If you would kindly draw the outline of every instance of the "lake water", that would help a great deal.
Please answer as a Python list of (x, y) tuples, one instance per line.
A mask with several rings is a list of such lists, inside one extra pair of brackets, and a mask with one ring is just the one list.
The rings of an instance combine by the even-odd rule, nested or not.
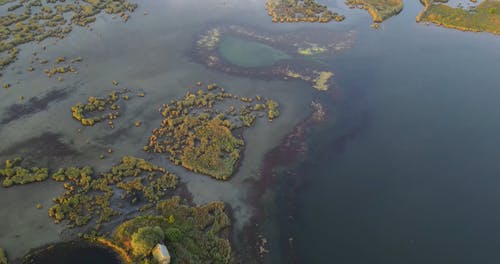
[(68, 242), (51, 245), (44, 249), (42, 249), (22, 261), (23, 264), (86, 264), (90, 263), (97, 264), (120, 264), (121, 262), (116, 254), (111, 250), (99, 246), (88, 244), (82, 241), (75, 241), (73, 242)]
[[(370, 29), (370, 16), (364, 10), (350, 10), (339, 1), (326, 1), (348, 17), (343, 23), (315, 24), (273, 24), (264, 9), (264, 1), (214, 0), (164, 0), (143, 2), (127, 23), (104, 16), (99, 17), (92, 30), (75, 28), (70, 36), (48, 47), (42, 56), (49, 58), (82, 56), (85, 61), (78, 67), (79, 75), (65, 78), (62, 83), (49, 79), (40, 71), (24, 73), (33, 51), (42, 52), (36, 46), (22, 45), (19, 61), (1, 78), (14, 86), (0, 95), (0, 116), (5, 117), (8, 106), (20, 102), (19, 96), (29, 98), (64, 89), (70, 92), (64, 97), (50, 103), (46, 109), (23, 117), (0, 127), (0, 160), (18, 153), (39, 160), (42, 166), (92, 165), (98, 170), (104, 170), (125, 155), (148, 156), (141, 150), (151, 130), (159, 125), (161, 116), (156, 112), (158, 107), (193, 90), (197, 81), (216, 82), (230, 92), (244, 96), (261, 95), (275, 99), (281, 104), (281, 116), (271, 124), (261, 122), (244, 133), (247, 145), (241, 167), (229, 182), (221, 182), (188, 172), (155, 156), (155, 162), (180, 175), (197, 204), (219, 199), (232, 206), (236, 233), (249, 223), (254, 209), (247, 201), (249, 182), (258, 179), (264, 154), (277, 146), (310, 111), (308, 106), (313, 99), (324, 103), (329, 117), (325, 123), (314, 125), (308, 133), (306, 159), (288, 168), (296, 172), (294, 176), (284, 176), (278, 185), (271, 186), (275, 196), (265, 201), (267, 216), (264, 232), (269, 242), (268, 263), (500, 263), (500, 231), (500, 161), (500, 76), (498, 72), (500, 37), (487, 34), (466, 33), (415, 23), (415, 17), (422, 8), (418, 1), (407, 1), (401, 14), (383, 23), (380, 30)], [(192, 57), (191, 48), (198, 34), (213, 23), (240, 24), (275, 31), (322, 28), (336, 31), (355, 30), (357, 38), (352, 48), (330, 59), (320, 58), (322, 65), (336, 72), (334, 93), (321, 93), (302, 82), (286, 80), (261, 80), (225, 74), (199, 64)], [(52, 181), (39, 184), (0, 190), (0, 244), (12, 259), (19, 258), (29, 250), (59, 240), (64, 226), (53, 224), (46, 211), (52, 199), (64, 190)], [(69, 108), (89, 96), (103, 96), (113, 89), (112, 79), (119, 80), (125, 87), (145, 92), (147, 97), (130, 100), (114, 131), (102, 126), (83, 128), (70, 117)], [(223, 56), (241, 66), (271, 65), (285, 55), (268, 46), (233, 38), (223, 40)], [(297, 191), (284, 196), (292, 183)], [(132, 125), (137, 120), (144, 121), (139, 129)], [(43, 204), (44, 210), (35, 209), (37, 203)], [(109, 147), (113, 149), (113, 155), (106, 154)]]
[(338, 83), (343, 97), (338, 105), (335, 123), (320, 127), (310, 134), (308, 159), (296, 169), (305, 184), (296, 195), (296, 214), (291, 218), (286, 215), (282, 218), (282, 243), (287, 244), (289, 236), (293, 238), (293, 245), (286, 247), (297, 253), (299, 263), (500, 263), (500, 206), (500, 162), (500, 77), (497, 72), (500, 38), (487, 34), (467, 33), (415, 24), (414, 19), (421, 8), (417, 2), (405, 1), (405, 10), (398, 16), (384, 23), (381, 31), (362, 30), (358, 44), (346, 54), (330, 63), (336, 68)]

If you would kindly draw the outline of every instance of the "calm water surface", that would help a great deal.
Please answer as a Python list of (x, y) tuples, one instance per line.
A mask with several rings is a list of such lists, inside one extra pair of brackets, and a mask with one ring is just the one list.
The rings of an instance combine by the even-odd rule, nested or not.
[[(104, 17), (98, 18), (93, 31), (79, 29), (56, 45), (49, 45), (45, 54), (46, 58), (83, 56), (84, 60), (76, 77), (69, 77), (62, 84), (46, 78), (41, 72), (28, 74), (23, 71), (37, 47), (23, 46), (19, 60), (3, 80), (17, 85), (0, 95), (0, 115), (22, 95), (29, 98), (57, 89), (68, 88), (71, 94), (40, 112), (0, 127), (0, 159), (8, 157), (3, 151), (25, 140), (50, 132), (59, 135), (62, 141), (79, 152), (73, 156), (44, 161), (43, 165), (93, 165), (99, 170), (107, 167), (124, 155), (144, 155), (141, 149), (150, 130), (159, 124), (158, 106), (182, 95), (197, 81), (217, 82), (232, 92), (245, 96), (262, 95), (277, 99), (283, 105), (281, 117), (271, 125), (260, 124), (245, 135), (248, 143), (241, 167), (231, 182), (221, 183), (163, 163), (180, 175), (197, 203), (221, 199), (235, 208), (235, 227), (241, 227), (252, 213), (245, 201), (248, 180), (256, 177), (262, 156), (306, 116), (312, 97), (328, 103), (329, 121), (314, 128), (309, 135), (309, 152), (305, 161), (294, 166), (304, 184), (294, 195), (292, 201), (283, 201), (278, 194), (266, 210), (274, 213), (267, 220), (271, 263), (289, 263), (290, 248), (300, 263), (395, 263), (500, 263), (500, 161), (500, 75), (498, 71), (500, 36), (466, 33), (415, 23), (415, 17), (422, 8), (417, 1), (405, 1), (405, 11), (383, 24), (380, 30), (370, 29), (370, 18), (364, 11), (348, 9), (337, 1), (326, 1), (348, 16), (345, 23), (321, 25), (273, 24), (263, 9), (264, 1), (226, 1), (164, 0), (144, 2), (126, 24)], [(325, 62), (336, 74), (335, 102), (322, 97), (303, 82), (269, 81), (231, 76), (206, 68), (193, 60), (190, 49), (198, 33), (213, 23), (238, 23), (277, 31), (313, 27), (359, 30), (357, 42), (351, 50)], [(58, 240), (62, 227), (53, 225), (46, 213), (52, 198), (62, 192), (60, 186), (48, 183), (0, 191), (0, 217), (0, 244), (15, 259), (31, 249)], [(146, 98), (131, 101), (119, 123), (123, 129), (112, 131), (103, 127), (79, 130), (81, 126), (72, 120), (68, 112), (72, 105), (91, 95), (103, 95), (110, 91), (113, 78), (128, 88), (146, 92)], [(254, 43), (241, 43), (234, 39), (226, 43), (226, 56), (246, 65), (272, 63), (283, 54)], [(260, 53), (260, 57), (247, 56), (235, 57), (241, 47)], [(116, 155), (101, 160), (97, 157), (111, 147)], [(274, 188), (276, 194), (286, 190), (288, 182)], [(296, 210), (291, 217), (285, 204), (293, 204)], [(142, 128), (131, 128), (136, 120), (144, 121)], [(45, 210), (36, 210), (36, 203), (43, 203)]]
[(333, 62), (343, 97), (338, 109), (336, 124), (316, 129), (310, 140), (310, 156), (298, 169), (306, 184), (296, 196), (298, 212), (294, 220), (286, 219), (293, 232), (293, 250), (297, 251), (300, 263), (500, 263), (500, 161), (500, 77), (498, 70), (500, 37), (491, 35), (467, 33), (415, 24), (414, 19), (421, 7), (412, 1), (406, 1), (404, 13), (383, 24), (383, 30), (362, 32), (358, 45), (347, 54)]

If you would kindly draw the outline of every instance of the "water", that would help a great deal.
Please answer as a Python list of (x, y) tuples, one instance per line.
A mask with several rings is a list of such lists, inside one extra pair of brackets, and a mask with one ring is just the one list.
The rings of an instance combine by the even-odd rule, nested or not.
[[(235, 234), (248, 222), (254, 209), (246, 200), (251, 180), (258, 179), (262, 157), (309, 114), (309, 105), (312, 99), (324, 102), (330, 117), (326, 123), (314, 127), (309, 133), (307, 158), (302, 162), (290, 167), (299, 174), (285, 179), (272, 189), (275, 195), (266, 196), (268, 217), (267, 222), (271, 263), (289, 263), (291, 254), (300, 263), (499, 263), (500, 216), (498, 209), (500, 178), (500, 124), (498, 104), (500, 97), (498, 66), (500, 37), (486, 34), (466, 33), (415, 23), (415, 17), (422, 8), (418, 1), (407, 1), (401, 14), (383, 23), (380, 30), (370, 29), (370, 17), (365, 11), (348, 9), (339, 1), (324, 1), (338, 7), (348, 17), (343, 24), (272, 24), (263, 7), (263, 1), (217, 0), (166, 0), (162, 1), (144, 1), (126, 24), (101, 15), (91, 30), (75, 28), (70, 36), (47, 48), (41, 57), (82, 56), (85, 60), (78, 67), (79, 75), (66, 77), (62, 83), (46, 78), (40, 70), (33, 73), (24, 72), (33, 51), (41, 51), (35, 46), (23, 45), (19, 60), (2, 78), (14, 87), (0, 92), (0, 115), (4, 117), (7, 107), (19, 101), (21, 95), (27, 99), (61, 89), (68, 89), (68, 96), (50, 103), (47, 108), (0, 127), (0, 160), (12, 156), (4, 150), (19, 148), (19, 152), (30, 154), (47, 167), (90, 165), (101, 171), (117, 161), (123, 155), (146, 156), (141, 150), (151, 130), (159, 125), (160, 116), (156, 111), (159, 106), (192, 90), (197, 81), (216, 82), (230, 92), (244, 96), (260, 95), (277, 99), (282, 106), (280, 118), (269, 124), (263, 121), (244, 133), (247, 145), (241, 166), (230, 182), (220, 182), (188, 172), (159, 158), (157, 162), (180, 175), (197, 204), (220, 199), (233, 207)], [(209, 24), (232, 23), (259, 27), (272, 31), (286, 31), (303, 28), (355, 29), (359, 38), (352, 50), (322, 62), (334, 71), (337, 85), (333, 94), (316, 92), (303, 82), (277, 80), (271, 81), (232, 76), (204, 67), (191, 58), (193, 41)], [(59, 239), (64, 225), (54, 225), (47, 213), (52, 198), (64, 191), (59, 184), (45, 183), (0, 190), (1, 223), (0, 228), (0, 244), (12, 259), (19, 258), (29, 250)], [(70, 117), (69, 107), (89, 96), (101, 96), (113, 89), (112, 79), (119, 80), (124, 87), (146, 92), (146, 98), (130, 100), (114, 131), (102, 126), (83, 128)], [(286, 55), (259, 43), (226, 38), (223, 43), (224, 56), (240, 66), (249, 67), (272, 64)], [(30, 149), (17, 144), (48, 134), (58, 135), (60, 141), (76, 152), (70, 155), (48, 155), (53, 149), (40, 150), (36, 144)], [(290, 184), (301, 183), (293, 195), (283, 196)], [(141, 128), (134, 128), (133, 122), (143, 121)], [(37, 203), (43, 204), (43, 210), (35, 209)], [(107, 148), (113, 148), (113, 155), (107, 155)], [(106, 159), (100, 161), (99, 154), (106, 154)], [(79, 256), (93, 255), (75, 252)]]
[[(168, 162), (166, 157), (154, 157), (154, 162), (177, 174), (192, 194), (195, 203), (200, 204), (221, 199), (234, 209), (233, 224), (236, 232), (247, 224), (253, 209), (246, 201), (248, 181), (257, 177), (262, 156), (273, 147), (302, 119), (307, 116), (313, 90), (306, 83), (278, 80), (263, 80), (232, 76), (208, 68), (196, 62), (191, 55), (194, 41), (207, 25), (221, 23), (237, 24), (248, 23), (258, 26), (273, 26), (259, 1), (248, 1), (243, 5), (238, 1), (209, 0), (202, 3), (196, 0), (142, 1), (127, 23), (103, 15), (99, 16), (91, 31), (85, 28), (75, 27), (69, 36), (61, 40), (48, 39), (39, 45), (23, 45), (17, 62), (10, 66), (2, 77), (2, 82), (12, 83), (11, 89), (2, 89), (0, 99), (0, 120), (6, 118), (10, 105), (23, 104), (35, 96), (41, 98), (52, 91), (67, 90), (68, 95), (48, 103), (46, 108), (0, 126), (0, 160), (22, 155), (29, 160), (36, 161), (38, 166), (48, 166), (55, 170), (59, 167), (91, 165), (98, 171), (104, 171), (120, 160), (123, 155), (133, 155), (145, 158), (151, 158), (142, 150), (152, 129), (159, 126), (162, 116), (156, 111), (163, 104), (197, 89), (196, 82), (210, 83), (215, 82), (229, 92), (248, 97), (258, 94), (287, 103), (280, 110), (281, 116), (271, 124), (264, 119), (243, 133), (247, 144), (243, 155), (245, 159), (231, 181), (223, 182), (189, 172)], [(11, 260), (19, 259), (30, 250), (71, 235), (75, 230), (64, 232), (66, 226), (62, 224), (56, 225), (46, 212), (52, 205), (52, 199), (65, 191), (59, 183), (47, 182), (6, 189), (0, 188), (0, 217), (5, 220), (0, 223), (0, 247), (4, 248)], [(109, 129), (105, 124), (92, 127), (83, 127), (71, 117), (70, 109), (72, 105), (86, 100), (87, 96), (104, 96), (115, 89), (111, 80), (118, 80), (121, 87), (146, 94), (145, 98), (133, 98), (124, 106), (121, 117), (115, 122), (116, 129)], [(47, 78), (43, 72), (46, 67), (36, 64), (34, 73), (25, 71), (35, 51), (43, 58), (53, 60), (60, 55), (69, 58), (81, 56), (84, 60), (77, 65), (78, 75), (66, 74), (63, 82)], [(53, 153), (59, 143), (70, 150), (66, 153)], [(142, 126), (138, 128), (133, 125), (137, 121), (142, 121)], [(35, 209), (38, 203), (43, 205), (43, 209)], [(43, 51), (40, 45), (47, 45), (47, 50)], [(100, 154), (105, 155), (105, 159), (99, 159)], [(108, 148), (113, 150), (112, 154), (107, 153)]]
[(500, 263), (500, 211), (498, 205), (500, 198), (500, 164), (498, 160), (500, 152), (500, 107), (500, 76), (495, 72), (498, 64), (500, 38), (486, 34), (467, 33), (415, 24), (413, 19), (421, 7), (416, 3), (405, 2), (405, 12), (383, 24), (382, 32), (364, 31), (358, 45), (344, 56), (331, 63), (337, 68), (337, 76), (343, 95), (342, 102), (337, 105), (337, 122), (318, 129), (310, 135), (310, 149), (308, 158), (297, 170), (303, 178), (304, 186), (296, 193), (297, 213), (293, 220), (288, 219), (280, 224), (290, 227), (294, 243), (292, 249), (297, 252), (300, 263)]
[(48, 247), (47, 248), (35, 253), (28, 258), (23, 260), (24, 264), (83, 264), (93, 263), (98, 264), (120, 264), (121, 262), (116, 254), (110, 250), (99, 246), (88, 244), (79, 240), (78, 242), (70, 242), (55, 244)]
[(281, 60), (291, 58), (285, 52), (275, 49), (267, 45), (257, 42), (245, 40), (233, 37), (223, 37), (220, 44), (219, 49), (221, 56), (232, 64), (242, 67), (260, 67), (271, 66)]

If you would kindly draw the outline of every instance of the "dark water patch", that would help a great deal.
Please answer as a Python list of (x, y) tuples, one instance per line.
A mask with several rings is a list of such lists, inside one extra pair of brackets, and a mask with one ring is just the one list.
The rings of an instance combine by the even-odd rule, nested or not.
[(62, 140), (62, 135), (60, 134), (50, 132), (46, 132), (42, 134), (42, 135), (28, 139), (24, 141), (14, 144), (4, 150), (0, 151), (0, 156), (27, 156), (33, 159), (45, 159), (49, 157), (52, 158), (61, 158), (79, 155), (80, 154), (76, 149), (72, 148), (70, 144), (66, 143)]
[(118, 264), (122, 263), (117, 255), (110, 249), (83, 241), (74, 241), (72, 242), (67, 242), (55, 244), (42, 249), (36, 250), (27, 256), (25, 256), (21, 263), (26, 264), (90, 264), (88, 263), (97, 264)]
[(6, 108), (5, 113), (0, 121), (0, 125), (5, 125), (10, 123), (21, 118), (29, 116), (48, 109), (50, 103), (58, 101), (63, 99), (67, 97), (70, 93), (70, 89), (66, 88), (66, 89), (55, 90), (51, 91), (40, 97), (35, 96), (31, 98), (26, 102), (22, 103), (16, 103)]
[(112, 130), (114, 131), (110, 133), (98, 138), (97, 141), (102, 143), (105, 144), (110, 144), (112, 145), (118, 142), (123, 140), (123, 137), (127, 135), (129, 133), (129, 129), (131, 129), (127, 127), (123, 127), (121, 128)]

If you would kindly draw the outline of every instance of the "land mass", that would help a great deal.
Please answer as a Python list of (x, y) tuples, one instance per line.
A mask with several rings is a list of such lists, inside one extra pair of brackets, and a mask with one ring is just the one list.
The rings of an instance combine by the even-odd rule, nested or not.
[(495, 0), (485, 0), (476, 6), (468, 9), (461, 7), (452, 7), (446, 4), (447, 1), (426, 0), (420, 0), (424, 6), (424, 10), (417, 16), (417, 22), (428, 22), (445, 27), (464, 31), (481, 32), (487, 32), (495, 34), (500, 34), (500, 2)]
[(338, 22), (343, 21), (345, 17), (329, 10), (326, 5), (322, 5), (313, 0), (266, 0), (266, 10), (271, 17), (273, 22), (315, 22), (326, 23), (333, 20)]
[(380, 23), (389, 18), (398, 14), (402, 11), (403, 7), (403, 0), (346, 0), (346, 4), (352, 8), (359, 8), (366, 9), (372, 17), (373, 21), (376, 23)]

